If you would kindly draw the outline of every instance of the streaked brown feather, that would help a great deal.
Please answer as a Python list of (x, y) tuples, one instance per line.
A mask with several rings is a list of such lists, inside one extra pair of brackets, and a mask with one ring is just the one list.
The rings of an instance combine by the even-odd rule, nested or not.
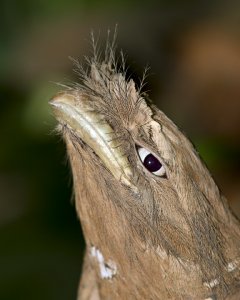
[[(239, 289), (240, 238), (239, 223), (231, 213), (225, 199), (220, 192), (206, 167), (199, 157), (197, 152), (189, 141), (172, 122), (156, 107), (146, 101), (143, 93), (135, 87), (133, 80), (126, 78), (125, 69), (117, 67), (114, 44), (107, 43), (104, 59), (95, 53), (92, 58), (87, 59), (87, 68), (85, 69), (75, 60), (75, 65), (81, 82), (74, 84), (65, 92), (74, 96), (76, 108), (81, 102), (91, 111), (102, 116), (114, 131), (115, 135), (113, 138), (119, 141), (119, 147), (123, 149), (132, 171), (131, 182), (137, 191), (115, 179), (91, 147), (85, 143), (71, 127), (62, 120), (62, 133), (66, 142), (73, 175), (77, 212), (81, 221), (87, 245), (86, 255), (92, 262), (84, 272), (83, 278), (88, 278), (87, 272), (91, 272), (92, 283), (89, 288), (98, 287), (100, 299), (204, 299), (209, 297), (213, 299), (227, 299)], [(167, 170), (167, 178), (158, 178), (144, 170), (136, 151), (136, 145), (144, 147), (161, 158)], [(89, 255), (91, 247), (99, 248), (105, 259), (114, 261), (117, 267), (117, 272), (111, 280), (101, 278), (96, 260)], [(237, 261), (237, 266), (231, 273), (227, 267), (231, 261)], [(218, 283), (211, 287), (207, 285), (216, 279)], [(87, 296), (81, 296), (81, 288), (79, 299), (93, 299)]]

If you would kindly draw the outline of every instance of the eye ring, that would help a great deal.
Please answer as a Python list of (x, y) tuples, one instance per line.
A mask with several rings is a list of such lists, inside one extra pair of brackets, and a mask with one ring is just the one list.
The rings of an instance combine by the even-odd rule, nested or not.
[(146, 149), (142, 147), (137, 147), (137, 149), (138, 155), (143, 165), (148, 171), (156, 176), (161, 177), (166, 177), (166, 172), (165, 168), (158, 158), (149, 151)]

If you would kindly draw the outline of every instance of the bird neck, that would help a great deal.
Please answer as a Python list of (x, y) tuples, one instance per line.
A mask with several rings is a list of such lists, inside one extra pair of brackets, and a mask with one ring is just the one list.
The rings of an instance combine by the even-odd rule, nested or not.
[[(232, 285), (233, 279), (239, 275), (240, 253), (238, 222), (231, 214), (223, 197), (213, 200), (215, 203), (219, 201), (218, 209), (214, 209), (211, 201), (200, 199), (193, 193), (187, 201), (198, 203), (186, 213), (192, 215), (187, 219), (191, 221), (182, 235), (178, 237), (174, 234), (173, 228), (167, 232), (171, 248), (182, 248), (181, 252), (172, 253), (163, 243), (162, 234), (163, 228), (153, 228), (144, 217), (143, 211), (136, 216), (135, 208), (131, 206), (131, 201), (129, 192), (123, 189), (106, 175), (103, 169), (97, 168), (93, 156), (84, 149), (85, 145), (74, 144), (74, 140), (66, 139), (67, 147), (73, 175), (76, 209), (80, 219), (86, 242), (88, 254), (96, 261), (96, 270), (101, 280), (108, 280), (119, 276), (119, 289), (126, 277), (131, 287), (138, 286), (139, 300), (145, 292), (139, 288), (147, 283), (151, 286), (153, 273), (159, 283), (154, 288), (168, 299), (169, 286), (173, 280), (179, 280), (175, 274), (181, 274), (181, 281), (172, 288), (171, 293), (177, 295), (182, 288), (190, 289), (185, 293), (195, 295), (196, 289), (201, 293), (208, 295), (209, 290), (216, 289), (219, 295), (226, 295), (228, 287)], [(190, 285), (186, 288), (186, 283), (189, 279), (189, 275), (196, 283), (193, 290)], [(126, 292), (126, 298), (131, 291)], [(91, 162), (89, 155), (93, 158)]]

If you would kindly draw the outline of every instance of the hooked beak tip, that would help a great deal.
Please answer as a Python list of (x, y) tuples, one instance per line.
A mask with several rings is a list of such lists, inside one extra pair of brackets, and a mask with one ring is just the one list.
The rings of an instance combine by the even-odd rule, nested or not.
[(75, 99), (73, 94), (65, 93), (66, 92), (62, 92), (60, 93), (59, 93), (50, 99), (49, 104), (52, 107), (54, 112), (59, 110), (63, 110), (63, 109), (66, 105), (75, 106)]

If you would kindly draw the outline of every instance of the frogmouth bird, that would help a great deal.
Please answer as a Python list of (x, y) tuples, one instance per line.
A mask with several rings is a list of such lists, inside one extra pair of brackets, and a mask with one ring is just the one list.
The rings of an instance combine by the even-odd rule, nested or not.
[(58, 123), (58, 130), (65, 140), (72, 171), (77, 214), (80, 219), (86, 243), (86, 251), (78, 295), (78, 299), (84, 300), (151, 299), (200, 299), (204, 300), (229, 299), (240, 299), (240, 232), (239, 221), (231, 212), (225, 199), (192, 144), (171, 120), (161, 111), (149, 101), (148, 97), (126, 74), (124, 59), (119, 64), (115, 54), (115, 44), (107, 42), (105, 55), (99, 56), (95, 46), (93, 57), (87, 58), (86, 68), (75, 60), (75, 66), (80, 79), (55, 96), (50, 103)]

